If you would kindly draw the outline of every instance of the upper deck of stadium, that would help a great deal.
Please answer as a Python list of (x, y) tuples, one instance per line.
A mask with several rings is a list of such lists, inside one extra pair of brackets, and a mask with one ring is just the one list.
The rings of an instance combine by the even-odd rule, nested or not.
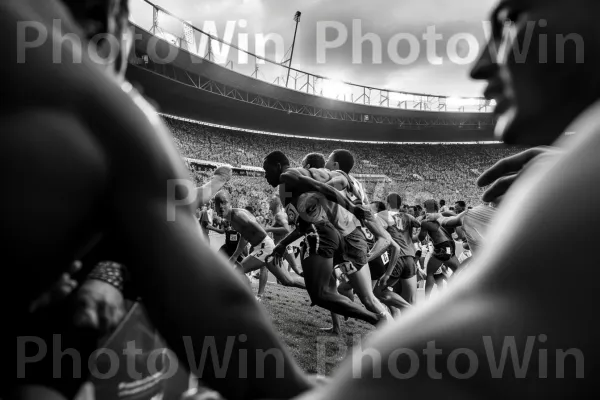
[[(484, 98), (455, 98), (389, 90), (336, 81), (293, 68), (288, 81), (288, 66), (243, 50), (197, 28), (147, 0), (135, 0), (144, 12), (134, 13), (132, 23), (137, 37), (131, 58), (128, 78), (142, 87), (145, 95), (155, 101), (161, 112), (177, 116), (236, 128), (312, 137), (366, 141), (403, 142), (482, 142), (494, 140), (493, 131), (495, 120), (491, 112), (494, 104)], [(212, 42), (235, 48), (238, 52), (230, 52), (227, 59), (215, 60), (210, 50)], [(250, 61), (239, 63), (240, 57)], [(210, 49), (204, 53), (203, 47)]]

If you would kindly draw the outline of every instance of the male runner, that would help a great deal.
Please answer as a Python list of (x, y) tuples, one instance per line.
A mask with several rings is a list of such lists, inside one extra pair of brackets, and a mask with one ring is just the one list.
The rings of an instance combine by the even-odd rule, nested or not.
[[(336, 168), (344, 173), (332, 172), (327, 184), (339, 188), (355, 204), (361, 204), (365, 206), (369, 206), (368, 198), (360, 182), (348, 174), (351, 170), (354, 163), (353, 155), (348, 150), (336, 150), (330, 156), (327, 163), (321, 153), (312, 153), (305, 156), (302, 162), (303, 168), (307, 170), (326, 168), (330, 171)], [(405, 308), (409, 305), (400, 297), (380, 288), (375, 285), (383, 273), (379, 274), (378, 268), (382, 259), (388, 259), (396, 260), (399, 255), (399, 247), (393, 242), (386, 230), (379, 226), (380, 241), (377, 241), (369, 229), (361, 227), (366, 238), (369, 254), (368, 260), (375, 297), (390, 308), (393, 314), (397, 311), (393, 307)], [(337, 289), (339, 293), (353, 301), (354, 295), (350, 282), (341, 281)], [(321, 329), (328, 333), (337, 334), (341, 333), (339, 316), (332, 312), (332, 327)], [(384, 245), (389, 242), (390, 254), (385, 251), (389, 249), (384, 248), (384, 253), (378, 255), (379, 250), (372, 251), (374, 247)], [(312, 176), (319, 177), (317, 171), (311, 171)], [(376, 276), (372, 276), (375, 270)], [(348, 191), (349, 186), (353, 189)], [(352, 185), (347, 184), (352, 181)], [(373, 219), (377, 225), (377, 220)]]
[(229, 222), (234, 230), (240, 233), (241, 239), (238, 243), (237, 248), (229, 260), (233, 265), (242, 253), (249, 242), (253, 249), (251, 254), (243, 260), (237, 268), (245, 274), (266, 266), (269, 271), (285, 286), (295, 287), (305, 289), (306, 287), (301, 277), (290, 277), (288, 273), (284, 269), (266, 261), (267, 257), (271, 256), (272, 252), (275, 247), (274, 243), (262, 226), (257, 222), (256, 218), (245, 209), (232, 208), (230, 201), (229, 194), (225, 191), (219, 191), (215, 197), (215, 206), (224, 219)]
[[(281, 203), (278, 197), (273, 197), (270, 202), (269, 209), (273, 217), (273, 222), (272, 226), (265, 229), (267, 233), (272, 233), (275, 244), (277, 244), (291, 232), (291, 229), (287, 220), (287, 215), (283, 212)], [(288, 263), (290, 268), (299, 276), (303, 276), (301, 271), (298, 267), (294, 255), (287, 251), (286, 250), (285, 259)]]
[[(488, 44), (472, 72), (472, 77), (490, 81), (485, 96), (496, 101), (497, 135), (508, 143), (551, 144), (566, 132), (577, 132), (556, 142), (563, 152), (550, 155), (545, 149), (532, 149), (503, 160), (483, 175), (477, 183), (483, 186), (494, 183), (486, 192), (483, 200), (489, 202), (506, 193), (487, 235), (487, 242), (471, 265), (437, 301), (428, 304), (423, 311), (372, 338), (361, 350), (381, 355), (381, 362), (363, 364), (361, 379), (356, 379), (356, 359), (341, 366), (332, 383), (304, 396), (300, 400), (358, 400), (369, 396), (383, 400), (396, 399), (399, 392), (423, 398), (522, 398), (524, 393), (539, 398), (594, 398), (598, 368), (594, 361), (600, 357), (598, 342), (597, 305), (588, 295), (598, 287), (596, 280), (565, 279), (565, 263), (575, 261), (593, 276), (595, 272), (594, 255), (587, 252), (575, 252), (563, 243), (565, 235), (577, 237), (581, 245), (595, 249), (597, 223), (582, 225), (581, 221), (599, 221), (598, 210), (585, 207), (572, 208), (573, 198), (591, 205), (600, 203), (600, 102), (600, 26), (592, 16), (600, 14), (600, 2), (591, 0), (525, 0), (500, 1), (491, 16), (492, 28)], [(513, 362), (500, 372), (498, 362), (503, 350), (517, 352), (532, 349), (526, 369)], [(397, 349), (415, 349), (411, 357), (398, 357)], [(556, 289), (562, 293), (569, 293), (569, 301), (556, 301)], [(398, 372), (415, 371), (409, 379), (398, 379)], [(424, 367), (435, 360), (436, 375)], [(457, 349), (468, 349), (469, 356), (459, 355)], [(393, 371), (380, 369), (381, 365), (394, 365)], [(562, 216), (557, 210), (568, 209), (574, 211)], [(495, 364), (488, 366), (490, 358), (493, 351)]]
[[(345, 193), (350, 201), (354, 204), (369, 207), (369, 199), (361, 183), (355, 178), (349, 175), (355, 163), (354, 156), (350, 151), (342, 149), (332, 151), (326, 163), (325, 168), (331, 172), (328, 182), (328, 184)], [(364, 228), (368, 229), (375, 237), (375, 242), (370, 251), (368, 259), (370, 261), (382, 255), (388, 248), (391, 244), (392, 240), (380, 224), (376, 222), (374, 216), (370, 215), (364, 221)]]
[(435, 222), (446, 228), (461, 228), (461, 233), (468, 244), (470, 252), (474, 255), (478, 254), (485, 241), (485, 237), (489, 228), (492, 219), (496, 213), (496, 204), (480, 205), (472, 209), (463, 210), (459, 215), (453, 216), (443, 216), (436, 213), (428, 215), (427, 220)]
[[(450, 233), (443, 228), (438, 222), (424, 221), (421, 224), (421, 230), (418, 237), (419, 241), (424, 241), (429, 237), (433, 244), (434, 249), (426, 267), (427, 271), (427, 278), (425, 288), (425, 295), (428, 299), (435, 283), (438, 282), (438, 289), (441, 289), (441, 278), (447, 278), (440, 269), (443, 265), (457, 274), (460, 264), (456, 256), (455, 243)], [(436, 200), (428, 200), (424, 202), (424, 207), (427, 213), (437, 213), (439, 210)]]
[[(270, 211), (274, 218), (272, 226), (265, 228), (265, 231), (272, 234), (274, 243), (278, 244), (291, 230), (287, 222), (287, 215), (282, 210), (281, 204), (278, 197), (275, 197), (271, 199), (269, 206)], [(293, 254), (287, 249), (284, 257), (288, 264), (288, 274), (293, 270), (298, 276), (303, 277), (303, 273), (299, 269)], [(268, 279), (268, 271), (261, 268), (259, 276), (259, 285), (257, 295), (257, 300), (261, 299), (264, 293)]]
[[(6, 305), (1, 340), (9, 357), (4, 364), (11, 369), (23, 363), (14, 347), (18, 337), (40, 337), (50, 349), (53, 335), (65, 332), (69, 313), (42, 326), (29, 312), (30, 303), (52, 286), (71, 263), (83, 256), (101, 240), (113, 244), (113, 261), (127, 265), (153, 322), (183, 364), (195, 368), (202, 352), (204, 338), (212, 335), (217, 348), (232, 348), (231, 339), (246, 335), (243, 342), (235, 341), (226, 371), (204, 368), (203, 381), (229, 398), (289, 398), (311, 387), (276, 335), (267, 318), (243, 283), (202, 239), (194, 213), (195, 201), (180, 183), (187, 180), (188, 173), (164, 126), (152, 108), (127, 84), (117, 83), (107, 70), (123, 71), (129, 48), (120, 40), (129, 34), (126, 1), (69, 1), (78, 10), (90, 8), (96, 13), (106, 10), (104, 31), (117, 37), (120, 65), (97, 65), (89, 56), (90, 52), (115, 42), (106, 39), (88, 48), (87, 38), (75, 24), (63, 4), (55, 0), (10, 0), (0, 2), (0, 47), (5, 55), (0, 61), (3, 73), (0, 147), (3, 152), (0, 163), (3, 184), (11, 190), (0, 196), (0, 208), (11, 211), (0, 217), (3, 228), (9, 233), (0, 245), (7, 268), (3, 271), (3, 282), (9, 282), (18, 290), (2, 291), (0, 302)], [(0, 398), (72, 398), (88, 373), (81, 370), (80, 379), (64, 366), (74, 361), (65, 356), (61, 379), (52, 379), (57, 367), (48, 356), (38, 362), (25, 364), (23, 379), (17, 379), (16, 371), (4, 373), (0, 385)], [(264, 378), (251, 374), (239, 380), (239, 368), (261, 362), (259, 351), (278, 351), (278, 360), (262, 357)], [(82, 49), (74, 63), (72, 42), (64, 38), (68, 33), (82, 39)], [(35, 193), (43, 193), (43, 200), (32, 194), (31, 177), (35, 177)], [(89, 350), (77, 347), (82, 360), (88, 360)], [(38, 37), (42, 38), (33, 47), (24, 43)], [(29, 27), (23, 36), (23, 21)], [(211, 301), (213, 307), (198, 306)], [(62, 62), (54, 62), (60, 52)], [(60, 22), (60, 30), (52, 26)]]
[[(269, 154), (264, 161), (265, 177), (269, 185), (280, 188), (280, 197), (288, 215), (288, 222), (297, 226), (277, 247), (275, 254), (283, 256), (286, 246), (305, 235), (302, 265), (308, 292), (314, 304), (345, 316), (361, 319), (375, 325), (382, 319), (391, 320), (391, 316), (374, 296), (371, 289), (370, 274), (368, 268), (362, 268), (367, 262), (367, 248), (365, 239), (354, 213), (362, 217), (369, 211), (352, 204), (345, 195), (328, 185), (311, 178), (312, 173), (326, 173), (322, 170), (291, 169), (286, 156), (280, 150)], [(342, 268), (367, 311), (338, 293), (333, 279), (334, 255), (339, 259), (335, 264)], [(342, 247), (343, 255), (338, 251)]]
[[(381, 279), (380, 285), (385, 287), (389, 286), (393, 287), (396, 292), (400, 291), (402, 297), (412, 305), (416, 304), (417, 288), (417, 282), (415, 261), (416, 251), (413, 243), (414, 241), (413, 230), (420, 227), (420, 223), (411, 215), (400, 211), (402, 203), (400, 194), (395, 193), (391, 193), (387, 196), (386, 203), (386, 210), (380, 212), (377, 216), (386, 228), (392, 238), (400, 246), (400, 256), (396, 264), (389, 264), (384, 274)], [(396, 283), (401, 282), (400, 288)]]
[[(385, 275), (388, 265), (396, 265), (401, 254), (401, 247), (390, 237), (390, 246), (384, 254), (370, 261), (369, 262), (374, 293), (377, 298), (384, 304), (389, 307), (394, 317), (399, 316), (399, 310), (404, 310), (410, 308), (411, 304), (395, 292), (388, 290), (388, 287), (381, 284), (380, 279)], [(386, 205), (380, 201), (373, 201), (370, 205), (372, 211), (375, 216), (380, 213), (386, 210)], [(367, 235), (367, 239), (370, 247), (374, 245), (373, 235)], [(376, 221), (383, 226), (382, 220), (376, 217)], [(389, 234), (386, 229), (386, 233)]]

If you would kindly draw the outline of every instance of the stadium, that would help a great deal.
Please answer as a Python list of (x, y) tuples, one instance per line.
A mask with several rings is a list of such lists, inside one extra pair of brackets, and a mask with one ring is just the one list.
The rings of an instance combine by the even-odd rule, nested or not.
[[(403, 90), (318, 74), (293, 63), (301, 12), (295, 13), (293, 42), (282, 58), (257, 47), (251, 52), (240, 36), (234, 44), (153, 0), (48, 1), (27, 0), (29, 8), (6, 4), (7, 20), (30, 49), (60, 48), (77, 56), (77, 47), (51, 28), (49, 45), (19, 31), (22, 21), (36, 29), (54, 19), (93, 44), (94, 54), (112, 55), (113, 41), (91, 39), (95, 35), (118, 36), (118, 56), (98, 68), (92, 55), (81, 63), (51, 63), (43, 57), (13, 64), (15, 76), (31, 79), (25, 89), (6, 92), (16, 105), (2, 123), (15, 139), (3, 139), (11, 158), (29, 157), (35, 165), (13, 179), (16, 191), (26, 191), (25, 178), (39, 170), (40, 190), (49, 198), (39, 211), (30, 199), (3, 203), (4, 209), (31, 216), (36, 224), (3, 220), (13, 236), (4, 250), (17, 249), (24, 259), (12, 258), (7, 283), (37, 274), (29, 267), (47, 258), (49, 268), (15, 298), (14, 327), (6, 331), (6, 344), (17, 336), (17, 380), (0, 385), (0, 400), (45, 398), (91, 400), (336, 399), (391, 398), (431, 391), (426, 397), (457, 396), (512, 395), (529, 386), (536, 397), (556, 393), (563, 397), (584, 393), (583, 352), (592, 351), (586, 340), (564, 332), (564, 326), (586, 326), (587, 319), (567, 316), (565, 304), (549, 308), (550, 288), (571, 283), (552, 281), (555, 259), (568, 257), (561, 248), (554, 257), (546, 249), (558, 246), (547, 218), (526, 203), (532, 197), (548, 212), (562, 185), (579, 184), (579, 179), (560, 179), (593, 158), (581, 144), (581, 156), (554, 166), (564, 141), (590, 123), (570, 124), (585, 108), (558, 110), (540, 94), (536, 101), (548, 110), (544, 122), (533, 105), (521, 115), (513, 109), (529, 102), (536, 90), (513, 91), (524, 98), (508, 100), (510, 89), (497, 89), (501, 68), (516, 75), (521, 71), (501, 56), (486, 64), (486, 50), (472, 66), (471, 78), (490, 81), (484, 97), (464, 97)], [(567, 375), (567, 383), (536, 380), (547, 377), (548, 361), (542, 354), (525, 373), (513, 358), (534, 336), (543, 345), (551, 333), (561, 339), (551, 343), (558, 379)], [(441, 378), (433, 378), (421, 365), (436, 339), (445, 352)], [(37, 109), (40, 103), (68, 111), (11, 121), (24, 110)], [(502, 378), (509, 348), (516, 378), (500, 389), (489, 377)], [(495, 351), (501, 367), (490, 361), (491, 374), (472, 365)], [(26, 135), (47, 130), (58, 138), (55, 143)], [(487, 46), (505, 40), (499, 21)], [(45, 358), (46, 346), (58, 339), (58, 357)], [(493, 18), (512, 12), (502, 1)], [(449, 388), (471, 377), (471, 387)], [(572, 104), (586, 103), (587, 96), (573, 96)], [(21, 225), (42, 227), (24, 232)], [(235, 7), (252, 7), (245, 0)]]
[[(144, 2), (135, 19), (145, 26), (134, 25), (135, 34), (141, 37), (131, 55), (128, 79), (143, 89), (145, 95), (157, 105), (169, 127), (182, 154), (196, 171), (212, 165), (231, 164), (244, 176), (261, 173), (262, 158), (271, 151), (279, 149), (288, 154), (296, 168), (306, 154), (316, 151), (329, 155), (336, 148), (348, 148), (356, 155), (357, 165), (354, 174), (366, 184), (370, 197), (383, 198), (390, 192), (401, 192), (409, 203), (420, 204), (429, 198), (444, 199), (450, 204), (462, 200), (477, 206), (482, 193), (473, 183), (478, 176), (498, 160), (518, 151), (494, 142), (493, 102), (482, 98), (462, 99), (390, 91), (351, 84), (342, 84), (292, 68), (292, 78), (285, 84), (286, 68), (273, 60), (264, 60), (260, 74), (236, 64), (237, 52), (217, 64), (211, 60), (211, 53), (199, 54), (196, 43), (206, 42), (209, 35), (150, 2)], [(246, 184), (236, 181), (235, 188), (261, 187), (260, 179), (245, 178)], [(257, 200), (244, 201), (242, 196), (235, 196), (242, 208), (249, 204), (259, 210)], [(223, 46), (221, 39), (210, 35), (209, 41)], [(260, 58), (255, 54), (247, 53), (249, 60)], [(269, 192), (265, 187), (254, 192)]]

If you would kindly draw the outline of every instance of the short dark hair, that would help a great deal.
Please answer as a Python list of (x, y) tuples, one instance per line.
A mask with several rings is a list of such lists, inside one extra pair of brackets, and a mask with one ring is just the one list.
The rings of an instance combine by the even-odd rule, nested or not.
[(400, 208), (402, 204), (402, 200), (401, 196), (397, 193), (391, 192), (393, 193), (388, 194), (387, 199), (386, 199), (388, 204), (394, 209), (398, 209)]
[(439, 206), (444, 206), (446, 204), (445, 200), (441, 199), (443, 200), (440, 200), (439, 204), (441, 205)]
[(377, 213), (381, 212), (386, 210), (386, 205), (381, 201), (372, 201), (371, 204), (375, 204), (376, 206)]
[(269, 164), (279, 164), (283, 167), (284, 166), (289, 166), (290, 164), (289, 160), (285, 154), (283, 152), (279, 151), (274, 151), (270, 153), (265, 157), (264, 161)]
[[(439, 210), (438, 203), (433, 199), (429, 199), (424, 202), (425, 209), (430, 208), (434, 210), (437, 211)], [(440, 202), (441, 204), (441, 201)]]
[(273, 208), (282, 206), (280, 199), (278, 196), (274, 196), (270, 199), (269, 204), (269, 208)]
[(456, 200), (455, 205), (457, 205), (464, 209), (466, 208), (466, 202), (464, 201), (457, 201)]
[(338, 163), (340, 170), (346, 173), (350, 173), (353, 167), (355, 162), (353, 154), (349, 150), (339, 149), (332, 152), (333, 156), (333, 161)]
[[(230, 197), (229, 193), (225, 190), (220, 190), (215, 196), (215, 203), (229, 203), (230, 201)], [(202, 206), (206, 206), (206, 203), (205, 205)]]
[(303, 166), (308, 164), (312, 168), (324, 168), (325, 166), (325, 158), (323, 154), (319, 153), (311, 153), (307, 155), (306, 155), (303, 160)]

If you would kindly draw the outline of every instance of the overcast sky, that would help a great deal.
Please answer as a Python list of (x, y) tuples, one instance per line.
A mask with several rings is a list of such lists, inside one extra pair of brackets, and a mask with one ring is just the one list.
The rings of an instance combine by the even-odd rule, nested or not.
[[(207, 21), (215, 21), (219, 36), (223, 38), (227, 21), (247, 20), (248, 27), (244, 29), (236, 26), (233, 42), (237, 42), (238, 33), (248, 33), (250, 37), (250, 50), (254, 50), (254, 34), (276, 33), (284, 37), (286, 50), (292, 44), (294, 25), (293, 17), (296, 11), (302, 11), (293, 63), (294, 67), (331, 78), (377, 87), (423, 93), (453, 96), (481, 96), (483, 84), (471, 81), (468, 75), (470, 65), (459, 65), (450, 61), (447, 51), (447, 42), (455, 33), (471, 34), (482, 46), (485, 40), (484, 25), (496, 0), (150, 0), (202, 29)], [(336, 49), (327, 50), (326, 63), (319, 63), (317, 59), (317, 26), (328, 21), (343, 24), (348, 32), (348, 39), (344, 45)], [(397, 65), (388, 54), (388, 43), (395, 34), (410, 34), (419, 39), (421, 49), (418, 58), (409, 65)], [(382, 64), (373, 64), (373, 47), (368, 41), (363, 44), (363, 64), (353, 64), (353, 19), (361, 19), (363, 35), (370, 32), (377, 34), (382, 44)], [(422, 37), (427, 31), (427, 26), (434, 26), (437, 33), (444, 37), (436, 43), (436, 55), (442, 58), (443, 65), (433, 65), (428, 61), (426, 43)], [(133, 17), (136, 22), (145, 20), (149, 13), (140, 0), (131, 0)], [(407, 57), (410, 47), (407, 41), (401, 41), (395, 52), (401, 57)], [(469, 47), (464, 40), (458, 42), (457, 55), (464, 58), (468, 55)], [(334, 40), (338, 33), (333, 29), (329, 29), (325, 40)], [(274, 57), (274, 51), (267, 50), (267, 55)]]

